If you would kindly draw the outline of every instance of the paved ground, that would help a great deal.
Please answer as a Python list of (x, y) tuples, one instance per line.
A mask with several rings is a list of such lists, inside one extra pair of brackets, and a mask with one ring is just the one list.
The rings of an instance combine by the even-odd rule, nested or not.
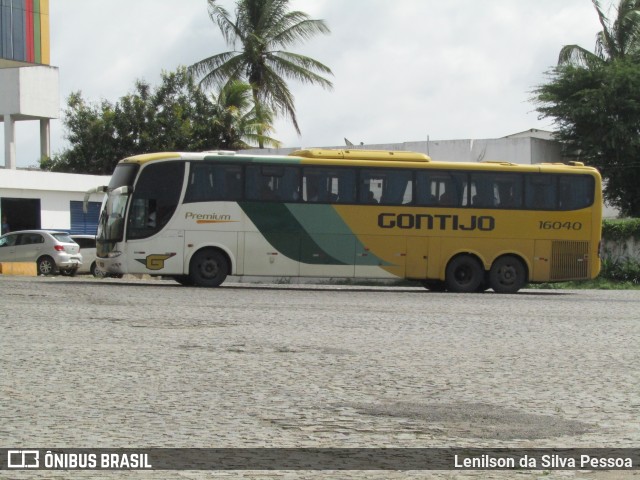
[[(485, 294), (464, 295), (431, 293), (417, 288), (385, 288), (230, 285), (212, 290), (181, 287), (167, 281), (0, 277), (0, 447), (387, 447), (638, 447), (640, 443), (640, 291), (527, 291), (512, 296)], [(117, 478), (446, 478), (640, 478), (640, 473), (598, 472), (475, 472), (284, 472), (280, 474), (252, 472), (107, 472), (104, 478)], [(95, 478), (96, 472), (4, 472), (6, 478)]]

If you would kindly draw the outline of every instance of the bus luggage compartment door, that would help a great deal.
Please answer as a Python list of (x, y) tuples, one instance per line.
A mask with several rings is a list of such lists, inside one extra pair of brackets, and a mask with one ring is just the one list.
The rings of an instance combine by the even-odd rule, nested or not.
[(414, 279), (423, 279), (427, 278), (428, 255), (429, 239), (426, 237), (407, 237), (406, 270), (406, 277)]
[(363, 278), (389, 278), (393, 276), (401, 278), (405, 278), (406, 250), (406, 238), (399, 236), (365, 235), (358, 236), (359, 241), (356, 247), (356, 259), (355, 276)]

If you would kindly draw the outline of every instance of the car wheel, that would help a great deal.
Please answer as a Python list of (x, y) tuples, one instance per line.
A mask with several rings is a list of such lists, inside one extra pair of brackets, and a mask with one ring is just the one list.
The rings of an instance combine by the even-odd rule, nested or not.
[(223, 283), (227, 276), (230, 270), (227, 258), (219, 251), (212, 249), (205, 249), (197, 252), (192, 258), (190, 262), (189, 277), (193, 285), (205, 287), (217, 287)]
[(45, 256), (37, 259), (37, 270), (39, 275), (44, 275), (46, 276), (55, 274), (56, 266), (55, 261), (49, 256)]
[(508, 255), (502, 257), (495, 261), (491, 268), (489, 276), (491, 288), (498, 293), (515, 293), (524, 286), (527, 280), (526, 269), (522, 261), (518, 258), (512, 255)]
[(479, 261), (474, 257), (470, 255), (459, 255), (451, 260), (447, 266), (445, 278), (448, 290), (452, 292), (466, 293), (477, 292), (484, 278), (484, 271)]

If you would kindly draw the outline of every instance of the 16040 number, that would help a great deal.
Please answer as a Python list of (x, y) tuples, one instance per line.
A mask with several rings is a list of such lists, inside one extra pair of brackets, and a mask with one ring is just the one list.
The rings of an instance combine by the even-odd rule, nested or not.
[(549, 221), (539, 221), (539, 229), (544, 230), (581, 230), (583, 226), (581, 222), (571, 222)]

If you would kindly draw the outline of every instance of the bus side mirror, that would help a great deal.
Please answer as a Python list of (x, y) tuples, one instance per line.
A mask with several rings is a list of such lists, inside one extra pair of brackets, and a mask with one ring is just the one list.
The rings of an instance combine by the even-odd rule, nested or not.
[(109, 187), (105, 186), (100, 186), (89, 190), (85, 193), (83, 204), (83, 212), (86, 214), (88, 211), (88, 204), (90, 196), (95, 193), (106, 193)]

